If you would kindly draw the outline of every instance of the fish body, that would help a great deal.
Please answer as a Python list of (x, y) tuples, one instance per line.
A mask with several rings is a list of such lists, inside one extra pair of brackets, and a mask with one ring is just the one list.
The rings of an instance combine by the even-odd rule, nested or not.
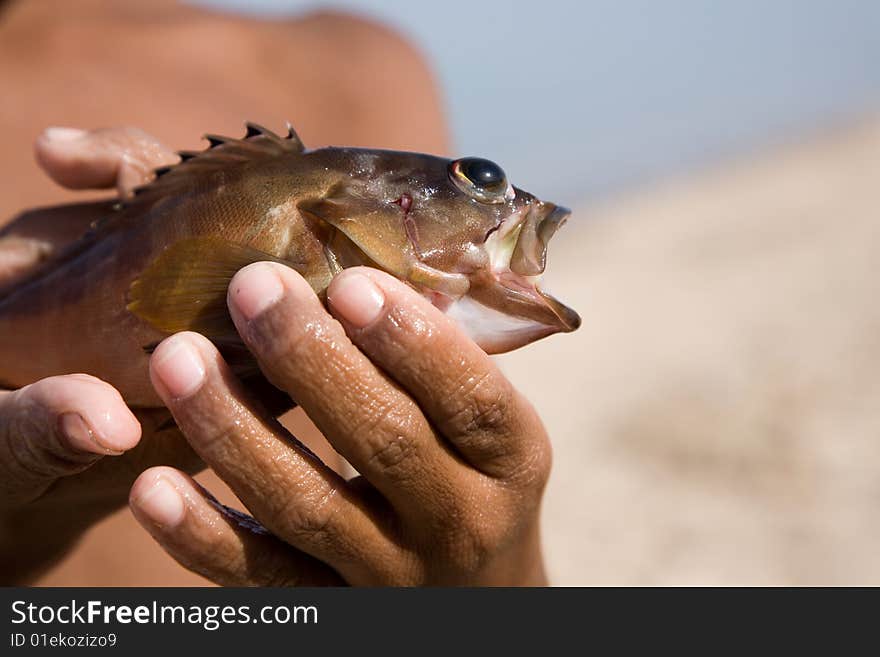
[(0, 383), (16, 388), (50, 375), (75, 372), (94, 374), (115, 386), (132, 407), (161, 406), (147, 376), (150, 350), (176, 330), (197, 330), (213, 340), (241, 375), (256, 374), (256, 366), (240, 342), (226, 310), (226, 288), (235, 271), (254, 261), (273, 260), (295, 267), (321, 296), (336, 272), (356, 264), (378, 267), (409, 283), (456, 320), (490, 353), (504, 352), (556, 332), (574, 330), (581, 323), (576, 313), (539, 290), (538, 283), (545, 266), (547, 242), (569, 213), (511, 186), (497, 164), (477, 158), (449, 159), (424, 154), (345, 148), (306, 150), (292, 130), (284, 138), (251, 123), (242, 140), (210, 136), (211, 147), (199, 153), (181, 152), (182, 163), (157, 171), (157, 179), (121, 202), (74, 245), (0, 298)]

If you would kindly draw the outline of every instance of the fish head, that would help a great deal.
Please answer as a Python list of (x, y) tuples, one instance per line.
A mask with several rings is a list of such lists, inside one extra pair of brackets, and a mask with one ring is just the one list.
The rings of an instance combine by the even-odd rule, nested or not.
[(409, 283), (460, 325), (487, 353), (503, 353), (556, 333), (573, 331), (581, 325), (578, 314), (543, 290), (540, 284), (546, 268), (548, 242), (571, 214), (566, 208), (541, 200), (511, 185), (501, 167), (487, 159), (470, 157), (454, 160), (419, 154), (346, 149), (347, 166), (336, 165), (337, 174), (323, 196), (300, 204), (299, 208), (339, 229), (329, 244), (341, 267), (364, 264), (381, 268)]

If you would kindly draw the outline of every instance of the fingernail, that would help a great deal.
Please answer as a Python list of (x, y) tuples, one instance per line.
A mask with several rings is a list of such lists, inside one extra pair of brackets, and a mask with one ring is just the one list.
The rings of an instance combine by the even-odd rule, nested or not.
[(246, 320), (250, 321), (265, 311), (280, 300), (284, 293), (284, 286), (272, 266), (264, 263), (256, 263), (246, 267), (236, 274), (230, 288), (229, 293), (231, 301)]
[(61, 433), (71, 447), (77, 450), (94, 453), (113, 455), (119, 455), (124, 452), (101, 444), (96, 434), (78, 412), (67, 412), (58, 417), (58, 426)]
[(353, 272), (349, 273), (344, 272), (336, 279), (328, 292), (328, 301), (333, 309), (347, 321), (354, 326), (359, 328), (367, 326), (377, 319), (384, 306), (385, 298), (379, 287), (365, 275)]
[(205, 366), (198, 351), (182, 336), (175, 336), (162, 343), (155, 353), (151, 365), (152, 370), (172, 398), (181, 398), (189, 396), (199, 388), (205, 377)]
[(87, 131), (81, 129), (65, 127), (49, 127), (43, 133), (46, 139), (53, 142), (69, 142), (74, 141), (83, 137), (87, 134)]
[(185, 513), (185, 506), (183, 498), (173, 485), (164, 478), (160, 477), (143, 494), (134, 500), (136, 506), (143, 513), (155, 524), (163, 528), (171, 528), (180, 523)]

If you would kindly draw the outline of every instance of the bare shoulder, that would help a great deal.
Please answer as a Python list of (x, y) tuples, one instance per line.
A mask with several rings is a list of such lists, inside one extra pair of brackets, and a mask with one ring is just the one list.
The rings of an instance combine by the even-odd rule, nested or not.
[(340, 12), (320, 11), (270, 26), (271, 41), (263, 42), (263, 49), (270, 54), (272, 60), (284, 65), (279, 70), (281, 77), (294, 70), (307, 79), (313, 79), (327, 111), (336, 120), (348, 144), (445, 153), (448, 148), (443, 108), (436, 78), (426, 56), (409, 40), (396, 30), (373, 20)]
[[(277, 22), (275, 32), (279, 38), (302, 38), (307, 40), (310, 45), (319, 49), (327, 54), (342, 57), (354, 55), (364, 56), (369, 60), (379, 60), (384, 55), (391, 55), (399, 62), (427, 72), (427, 64), (423, 55), (416, 46), (395, 29), (376, 20), (361, 16), (339, 11), (319, 10), (300, 15), (296, 18)], [(358, 63), (348, 60), (349, 64)]]

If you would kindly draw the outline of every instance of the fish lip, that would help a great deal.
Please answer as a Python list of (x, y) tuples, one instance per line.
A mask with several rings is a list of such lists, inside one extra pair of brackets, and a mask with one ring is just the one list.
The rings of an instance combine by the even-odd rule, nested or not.
[(561, 332), (572, 332), (578, 329), (581, 325), (582, 321), (580, 315), (573, 309), (561, 302), (551, 295), (546, 293), (536, 286), (535, 290), (559, 320), (561, 328)]
[(520, 223), (517, 241), (511, 254), (509, 265), (511, 270), (518, 274), (525, 276), (536, 276), (542, 274), (546, 267), (547, 251), (549, 242), (558, 229), (563, 225), (571, 213), (570, 209), (548, 202), (538, 201), (530, 205), (527, 213)]
[(512, 271), (495, 274), (496, 283), (504, 290), (503, 294), (508, 302), (512, 302), (514, 314), (551, 329), (551, 333), (558, 332), (572, 332), (581, 326), (581, 319), (578, 313), (548, 293), (540, 289), (538, 281), (523, 276)]
[(581, 324), (581, 318), (574, 310), (540, 289), (540, 280), (546, 268), (547, 249), (550, 240), (563, 225), (571, 214), (571, 209), (549, 202), (539, 201), (532, 205), (522, 223), (519, 235), (509, 265), (509, 273), (498, 277), (498, 281), (514, 293), (525, 297), (538, 308), (541, 319), (534, 317), (535, 320), (552, 328), (556, 331), (569, 332), (576, 330)]
[(547, 235), (547, 240), (561, 227), (572, 213), (570, 209), (566, 207), (549, 203), (552, 208), (546, 215), (542, 221), (539, 228), (546, 225), (553, 227), (552, 232)]

